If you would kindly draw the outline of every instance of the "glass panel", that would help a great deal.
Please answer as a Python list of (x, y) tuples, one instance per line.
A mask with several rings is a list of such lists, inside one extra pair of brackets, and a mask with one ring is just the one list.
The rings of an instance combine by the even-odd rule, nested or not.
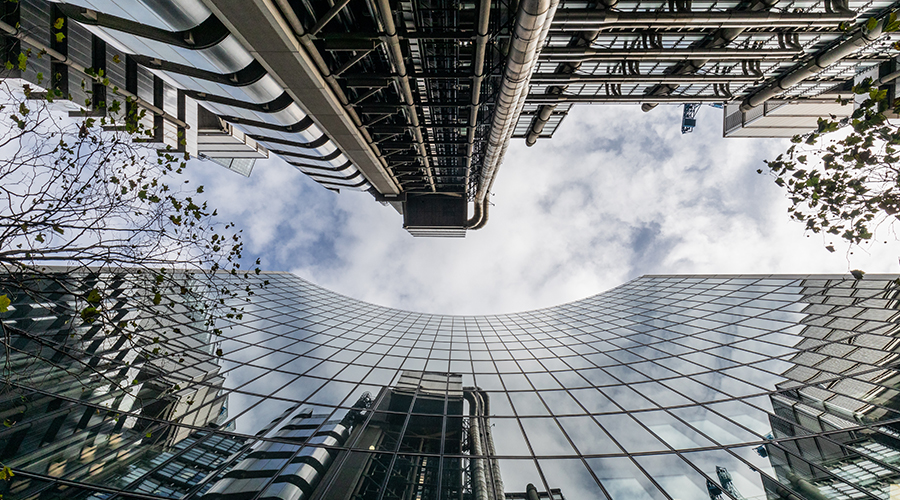
[(622, 457), (618, 458), (593, 458), (585, 460), (593, 471), (608, 494), (611, 500), (662, 500), (666, 498), (633, 463), (629, 458)]

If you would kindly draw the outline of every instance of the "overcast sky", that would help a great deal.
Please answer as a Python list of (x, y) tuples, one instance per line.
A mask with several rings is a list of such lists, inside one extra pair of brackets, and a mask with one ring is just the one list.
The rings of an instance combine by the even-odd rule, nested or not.
[(837, 242), (837, 253), (826, 252), (822, 236), (804, 234), (803, 225), (787, 218), (788, 201), (770, 177), (755, 172), (787, 147), (787, 141), (760, 139), (723, 139), (721, 110), (704, 106), (694, 134), (680, 134), (681, 106), (661, 106), (647, 114), (637, 106), (580, 106), (568, 115), (554, 138), (527, 149), (522, 140), (513, 140), (495, 183), (489, 222), (483, 229), (469, 232), (465, 239), (414, 238), (402, 229), (402, 217), (390, 207), (380, 205), (367, 193), (348, 191), (332, 194), (277, 158), (258, 162), (249, 180), (206, 161), (195, 168), (220, 214), (244, 228), (247, 257), (260, 257), (266, 270), (289, 271), (331, 290), (381, 305), (426, 312), (454, 314), (502, 313), (551, 306), (596, 294), (644, 274), (733, 273), (844, 273), (857, 268), (870, 272), (898, 272), (898, 244), (894, 235), (864, 249), (848, 249)]

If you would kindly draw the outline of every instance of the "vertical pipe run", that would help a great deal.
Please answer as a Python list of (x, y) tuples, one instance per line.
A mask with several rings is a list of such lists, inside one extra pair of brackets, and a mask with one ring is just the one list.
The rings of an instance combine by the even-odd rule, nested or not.
[(465, 177), (464, 189), (468, 192), (474, 148), (478, 114), (480, 105), (481, 88), (484, 75), (484, 64), (487, 46), (491, 0), (481, 0), (479, 7), (479, 14), (476, 35), (473, 68), (471, 106), (467, 134), (467, 147)]
[(400, 44), (389, 0), (375, 0), (383, 22), (385, 40), (388, 50), (388, 54), (395, 68), (401, 96), (404, 102), (404, 107), (413, 132), (415, 141), (427, 175), (432, 192), (436, 191), (435, 181), (428, 157), (424, 139), (420, 125), (411, 87)]
[(387, 165), (376, 143), (366, 129), (362, 125), (362, 121), (354, 108), (349, 105), (349, 101), (334, 75), (330, 73), (328, 65), (323, 58), (305, 31), (301, 22), (294, 11), (288, 0), (273, 0), (281, 14), (293, 30), (297, 41), (305, 50), (314, 63), (322, 77), (326, 82), (337, 99), (365, 141), (371, 148), (387, 172), (387, 177), (395, 183), (399, 190), (399, 186), (390, 171), (386, 169)]
[[(555, 104), (546, 104), (539, 107), (538, 114), (533, 120), (525, 139), (526, 145), (530, 147), (534, 145), (539, 137), (557, 105)], [(595, 29), (590, 31), (582, 32), (576, 46), (590, 47), (593, 42), (599, 35), (601, 31), (600, 29)], [(604, 11), (613, 9), (617, 4), (618, 0), (605, 0), (598, 3), (597, 8)], [(580, 68), (581, 62), (569, 63), (562, 67), (562, 72), (574, 73)], [(568, 87), (568, 85), (556, 87), (560, 93), (564, 92)]]
[(495, 108), (479, 184), (475, 198), (475, 208), (473, 216), (466, 224), (469, 229), (479, 229), (487, 223), (489, 193), (499, 166), (504, 155), (514, 128), (525, 102), (528, 92), (530, 77), (545, 39), (558, 4), (560, 0), (523, 0), (519, 3), (514, 31), (511, 39), (502, 81), (497, 103)]

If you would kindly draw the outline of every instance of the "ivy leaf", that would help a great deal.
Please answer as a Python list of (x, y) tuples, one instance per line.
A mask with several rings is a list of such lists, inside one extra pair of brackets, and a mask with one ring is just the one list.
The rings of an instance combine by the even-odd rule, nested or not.
[(96, 289), (92, 289), (89, 293), (86, 298), (87, 302), (94, 305), (99, 304), (101, 300), (101, 293)]
[(850, 272), (854, 279), (857, 280), (862, 280), (864, 275), (865, 275), (865, 272), (861, 270), (851, 270)]
[(59, 17), (61, 18), (57, 18), (54, 22), (53, 27), (58, 30), (63, 28), (65, 22), (65, 18)]
[(3, 313), (8, 312), (11, 301), (7, 295), (3, 294), (4, 295), (0, 295), (0, 313)]
[(0, 470), (0, 480), (7, 481), (9, 481), (15, 475), (12, 470), (8, 467), (7, 466), (3, 466)]
[(89, 306), (81, 311), (80, 316), (82, 320), (86, 323), (92, 323), (99, 317), (100, 313), (99, 309), (93, 306)]
[(152, 300), (153, 304), (155, 305), (159, 305), (161, 302), (162, 297), (160, 292), (156, 292)]

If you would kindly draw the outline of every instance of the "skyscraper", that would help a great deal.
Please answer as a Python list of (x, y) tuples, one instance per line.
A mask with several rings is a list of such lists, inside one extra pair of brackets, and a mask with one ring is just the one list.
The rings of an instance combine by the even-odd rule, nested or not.
[[(461, 236), (488, 223), (489, 194), (510, 141), (518, 137), (530, 144), (553, 135), (574, 104), (634, 103), (649, 111), (660, 104), (684, 104), (683, 132), (693, 130), (701, 103), (724, 107), (723, 130), (727, 137), (787, 137), (815, 128), (818, 116), (849, 116), (853, 107), (836, 104), (836, 97), (848, 98), (853, 83), (869, 77), (893, 94), (898, 74), (885, 21), (896, 4), (893, 0), (797, 2), (771, 0), (695, 2), (680, 0), (658, 3), (636, 0), (411, 1), (369, 0), (328, 2), (281, 0), (73, 0), (67, 3), (44, 0), (11, 1), (0, 15), (7, 60), (15, 64), (8, 75), (69, 95), (82, 112), (103, 113), (102, 104), (115, 92), (137, 98), (157, 143), (210, 158), (247, 176), (254, 160), (275, 153), (328, 189), (364, 189), (404, 214), (404, 226), (414, 235)], [(47, 54), (33, 59), (25, 70), (18, 70), (19, 54)]]
[[(146, 324), (158, 347), (187, 346), (184, 359), (142, 357), (140, 347), (116, 342), (74, 319), (64, 297), (50, 293), (43, 302), (7, 289), (13, 300), (10, 311), (0, 315), (7, 336), (0, 436), (0, 462), (15, 474), (0, 483), (5, 498), (188, 498), (439, 499), (564, 498), (753, 500), (892, 499), (900, 488), (900, 429), (897, 425), (897, 328), (900, 283), (883, 275), (858, 280), (840, 276), (646, 276), (587, 299), (535, 311), (487, 316), (451, 316), (410, 312), (368, 304), (324, 290), (288, 273), (265, 273), (271, 284), (256, 295), (241, 320), (216, 339), (195, 329)], [(175, 412), (155, 411), (180, 405), (155, 402), (186, 390), (194, 403)], [(214, 394), (218, 412), (196, 402), (197, 394)], [(214, 379), (190, 367), (218, 364)], [(145, 371), (144, 365), (169, 367), (164, 371)], [(146, 390), (171, 384), (168, 392)]]

